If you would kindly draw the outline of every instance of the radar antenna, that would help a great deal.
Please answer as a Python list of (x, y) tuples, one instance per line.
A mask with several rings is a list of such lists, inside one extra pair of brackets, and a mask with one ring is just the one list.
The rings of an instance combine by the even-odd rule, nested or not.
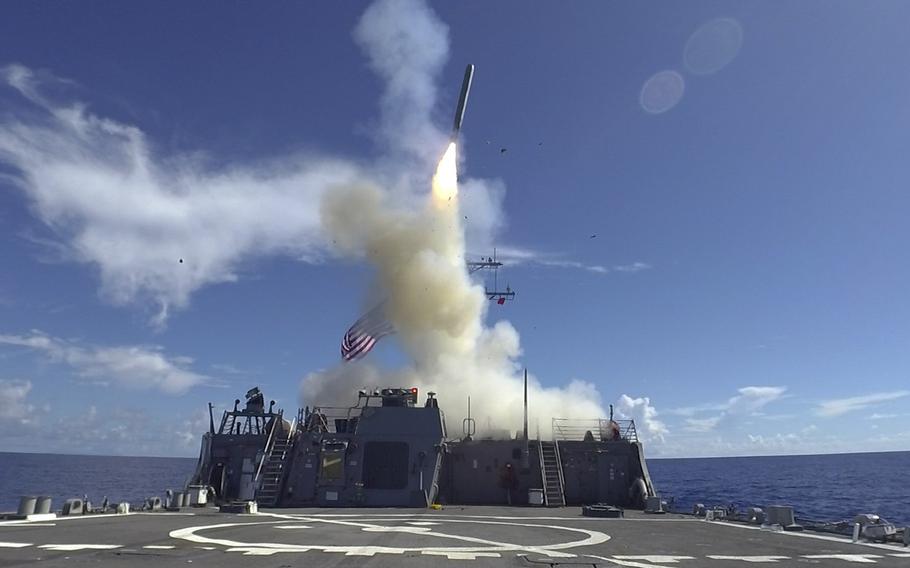
[(493, 284), (492, 288), (488, 287), (486, 281), (484, 286), (486, 295), (488, 299), (502, 305), (508, 300), (513, 300), (515, 296), (515, 291), (507, 284), (504, 290), (499, 288), (498, 283), (498, 269), (504, 265), (496, 259), (496, 248), (492, 257), (481, 257), (480, 261), (467, 261), (466, 263), (470, 274), (483, 270), (488, 270), (492, 272), (492, 276)]

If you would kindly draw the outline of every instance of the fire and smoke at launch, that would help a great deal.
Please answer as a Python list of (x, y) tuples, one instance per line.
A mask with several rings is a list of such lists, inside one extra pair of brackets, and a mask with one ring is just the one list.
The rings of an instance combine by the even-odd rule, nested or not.
[[(347, 364), (305, 377), (301, 394), (305, 400), (342, 405), (350, 404), (351, 393), (363, 387), (406, 385), (440, 393), (440, 404), (451, 417), (460, 417), (467, 397), (472, 395), (472, 408), (481, 434), (495, 430), (516, 431), (522, 424), (522, 384), (519, 334), (508, 321), (500, 321), (491, 326), (484, 324), (489, 306), (482, 286), (471, 280), (465, 265), (465, 237), (459, 207), (456, 144), (451, 142), (438, 164), (425, 204), (414, 210), (394, 206), (383, 189), (369, 182), (329, 191), (323, 203), (322, 222), (343, 255), (366, 258), (376, 269), (375, 297), (385, 298), (385, 314), (398, 330), (397, 341), (414, 363), (394, 371), (381, 370), (367, 362)], [(603, 415), (599, 394), (592, 384), (576, 380), (564, 387), (544, 387), (532, 376), (529, 386), (530, 425), (548, 434), (552, 417), (597, 417)]]

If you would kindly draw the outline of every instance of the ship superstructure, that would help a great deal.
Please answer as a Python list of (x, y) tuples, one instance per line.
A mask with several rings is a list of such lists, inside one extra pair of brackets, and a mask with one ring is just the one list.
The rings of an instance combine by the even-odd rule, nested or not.
[(225, 412), (216, 430), (213, 416), (210, 431), (204, 435), (194, 483), (210, 486), (218, 502), (255, 500), (262, 507), (336, 506), (341, 507), (426, 507), (435, 503), (450, 504), (496, 505), (500, 504), (561, 506), (598, 503), (641, 508), (654, 491), (633, 422), (603, 418), (585, 421), (554, 419), (552, 440), (530, 439), (526, 429), (513, 437), (477, 438), (471, 417), (464, 419), (462, 437), (450, 437), (436, 394), (431, 392), (420, 402), (418, 388), (387, 388), (359, 391), (355, 405), (344, 408), (315, 407), (302, 409), (291, 423), (284, 419), (282, 411), (265, 410), (258, 388), (250, 391), (246, 406)]

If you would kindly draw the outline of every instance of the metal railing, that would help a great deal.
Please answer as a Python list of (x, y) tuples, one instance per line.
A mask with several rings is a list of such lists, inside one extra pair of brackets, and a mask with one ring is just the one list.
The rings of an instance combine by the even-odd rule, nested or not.
[(323, 407), (313, 407), (309, 413), (302, 412), (298, 415), (301, 418), (299, 427), (304, 431), (316, 431), (330, 433), (339, 433), (336, 429), (336, 420), (342, 420), (348, 429), (346, 433), (353, 433), (356, 428), (356, 422), (359, 418), (364, 407)]
[(554, 441), (581, 441), (585, 440), (602, 441), (608, 441), (620, 439), (631, 442), (638, 442), (637, 432), (633, 420), (587, 419), (573, 419), (553, 418), (552, 423), (553, 437)]
[(269, 459), (274, 444), (275, 432), (281, 429), (283, 417), (283, 412), (279, 409), (276, 419), (272, 421), (270, 430), (263, 449), (263, 454), (259, 462), (253, 481), (258, 483), (264, 464)]
[(564, 478), (563, 469), (559, 447), (559, 441), (554, 439), (554, 445), (557, 465), (557, 469), (560, 491), (561, 501), (560, 505), (565, 506), (565, 483)]

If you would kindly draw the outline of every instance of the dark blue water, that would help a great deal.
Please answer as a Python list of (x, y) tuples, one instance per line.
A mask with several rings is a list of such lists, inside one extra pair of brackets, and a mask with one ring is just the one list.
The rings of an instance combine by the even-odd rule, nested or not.
[(648, 459), (648, 467), (655, 487), (663, 497), (674, 496), (679, 510), (691, 510), (696, 502), (709, 506), (734, 504), (739, 508), (780, 504), (792, 505), (798, 517), (832, 521), (850, 519), (857, 513), (873, 512), (898, 525), (910, 525), (910, 452), (889, 452), (882, 453), (714, 458)]
[[(709, 506), (734, 504), (739, 508), (777, 504), (789, 504), (795, 507), (798, 516), (821, 520), (851, 519), (858, 512), (875, 512), (898, 524), (910, 524), (910, 452), (759, 457), (667, 459), (649, 459), (648, 465), (655, 486), (662, 497), (674, 496), (679, 510), (690, 510), (697, 501)], [(152, 495), (162, 496), (166, 488), (181, 489), (195, 468), (196, 458), (156, 458), (0, 453), (0, 511), (16, 510), (19, 495), (51, 495), (58, 510), (64, 499), (88, 494), (93, 503), (99, 503), (105, 495), (113, 502), (128, 501), (135, 504)]]
[(146, 497), (158, 495), (163, 498), (165, 489), (182, 489), (196, 467), (196, 458), (154, 458), (11, 453), (0, 453), (0, 511), (16, 511), (20, 495), (48, 495), (53, 498), (52, 507), (60, 510), (65, 499), (88, 495), (94, 506), (98, 506), (106, 495), (112, 503), (127, 501), (134, 504), (142, 503)]

